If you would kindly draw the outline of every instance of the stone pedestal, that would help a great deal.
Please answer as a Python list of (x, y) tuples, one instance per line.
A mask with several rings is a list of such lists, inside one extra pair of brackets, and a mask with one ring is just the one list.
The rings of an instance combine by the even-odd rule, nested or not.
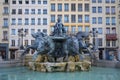
[(25, 51), (23, 50), (17, 50), (15, 53), (15, 59), (17, 60), (21, 60), (22, 59), (21, 54)]
[(23, 61), (24, 65), (24, 66), (28, 66), (28, 63), (33, 61), (32, 56), (34, 55), (30, 54), (26, 54), (24, 57)]

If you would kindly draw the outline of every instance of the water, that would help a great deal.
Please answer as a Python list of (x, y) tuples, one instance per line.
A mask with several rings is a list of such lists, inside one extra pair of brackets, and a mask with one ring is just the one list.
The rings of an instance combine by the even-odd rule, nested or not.
[(47, 73), (37, 72), (26, 69), (28, 68), (22, 67), (16, 67), (12, 68), (0, 68), (0, 80), (120, 80), (120, 69), (107, 68), (103, 68), (93, 67), (92, 68), (89, 72), (61, 72)]

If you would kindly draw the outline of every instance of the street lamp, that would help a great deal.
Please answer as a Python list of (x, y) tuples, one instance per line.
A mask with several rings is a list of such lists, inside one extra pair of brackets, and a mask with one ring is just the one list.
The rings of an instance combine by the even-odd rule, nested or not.
[(98, 43), (97, 34), (98, 36), (98, 32), (94, 27), (91, 32), (90, 30), (91, 35), (92, 33), (93, 39), (93, 52), (95, 56), (96, 59), (99, 60), (99, 56)]
[(22, 28), (18, 30), (18, 35), (20, 39), (19, 39), (21, 44), (20, 45), (20, 49), (24, 49), (23, 42), (23, 37), (26, 36), (27, 32), (27, 31)]

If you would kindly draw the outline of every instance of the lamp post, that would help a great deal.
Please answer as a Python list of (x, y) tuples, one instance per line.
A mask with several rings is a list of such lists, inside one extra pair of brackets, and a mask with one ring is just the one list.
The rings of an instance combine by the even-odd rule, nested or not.
[(24, 49), (23, 42), (23, 37), (26, 36), (27, 33), (26, 30), (25, 30), (22, 28), (18, 30), (18, 35), (20, 39), (19, 38), (20, 42), (20, 49)]
[(98, 32), (94, 27), (93, 30), (89, 32), (92, 34), (93, 38), (93, 46), (94, 44), (93, 48), (93, 52), (95, 56), (96, 59), (99, 60), (99, 56), (98, 43), (98, 39), (97, 38)]

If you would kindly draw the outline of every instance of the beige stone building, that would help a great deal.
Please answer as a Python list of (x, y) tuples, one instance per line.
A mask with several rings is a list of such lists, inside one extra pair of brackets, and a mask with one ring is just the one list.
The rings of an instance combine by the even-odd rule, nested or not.
[(1, 55), (3, 59), (8, 59), (9, 54), (8, 53), (9, 49), (8, 51), (8, 37), (9, 31), (8, 33), (9, 25), (9, 4), (8, 0), (0, 0), (0, 11), (1, 9), (0, 14), (0, 55)]
[(62, 18), (62, 22), (64, 25), (66, 30), (71, 33), (76, 33), (78, 31), (89, 31), (90, 27), (90, 18), (89, 20), (90, 16), (90, 1), (88, 0), (50, 0), (50, 18), (51, 16), (50, 22), (51, 30), (50, 28), (51, 32), (53, 30), (53, 26), (57, 20), (58, 17), (61, 17)]

